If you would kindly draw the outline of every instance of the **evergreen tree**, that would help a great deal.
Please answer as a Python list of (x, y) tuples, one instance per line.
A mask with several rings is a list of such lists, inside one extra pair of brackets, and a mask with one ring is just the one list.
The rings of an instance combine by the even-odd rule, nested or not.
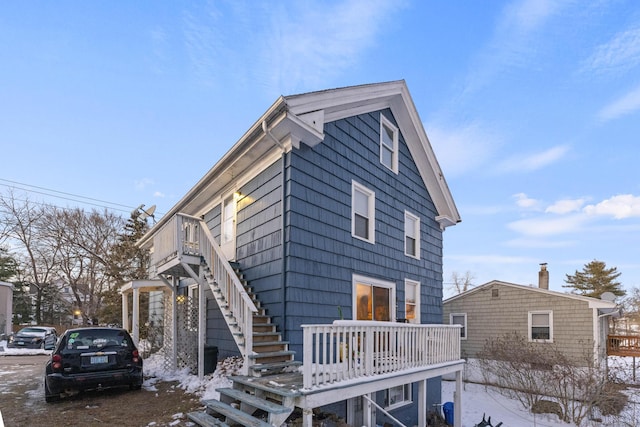
[(582, 271), (576, 271), (574, 275), (567, 274), (565, 281), (567, 284), (562, 287), (572, 288), (571, 292), (580, 295), (589, 297), (598, 298), (605, 292), (609, 292), (613, 294), (617, 297), (623, 297), (627, 292), (621, 288), (621, 283), (615, 280), (622, 274), (615, 267), (607, 268), (605, 262), (594, 260), (585, 265)]
[[(122, 285), (132, 280), (149, 278), (147, 270), (150, 256), (148, 250), (140, 248), (136, 244), (150, 228), (147, 221), (140, 217), (139, 211), (134, 211), (125, 224), (123, 232), (118, 237), (117, 243), (112, 248), (108, 257), (108, 273), (116, 285), (102, 294), (103, 304), (100, 314), (101, 322), (106, 323), (120, 324), (122, 317), (122, 309), (121, 296), (118, 291)], [(140, 293), (140, 319), (146, 319), (148, 312), (148, 293)], [(141, 337), (144, 337), (144, 322), (141, 326)], [(131, 301), (128, 307), (132, 308)]]

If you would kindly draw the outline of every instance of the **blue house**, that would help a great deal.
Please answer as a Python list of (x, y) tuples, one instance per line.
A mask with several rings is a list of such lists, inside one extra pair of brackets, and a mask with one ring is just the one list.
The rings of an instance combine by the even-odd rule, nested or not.
[[(149, 291), (156, 305), (151, 311), (163, 325), (163, 350), (168, 367), (188, 366), (202, 375), (214, 346), (218, 357), (242, 356), (244, 374), (233, 378), (234, 388), (220, 390), (220, 401), (209, 401), (207, 412), (189, 414), (200, 425), (243, 425), (280, 426), (296, 408), (302, 411), (304, 426), (310, 426), (316, 407), (344, 416), (350, 425), (373, 425), (391, 422), (401, 425), (426, 425), (426, 417), (440, 401), (440, 375), (455, 373), (457, 378), (456, 425), (460, 425), (460, 390), (462, 365), (458, 325), (442, 325), (442, 245), (444, 229), (461, 220), (404, 80), (280, 97), (186, 195), (155, 225), (139, 244), (151, 252), (150, 280), (131, 282), (123, 288), (123, 295), (133, 293), (133, 334), (137, 338), (139, 293)], [(128, 312), (127, 299), (123, 298), (124, 313)]]

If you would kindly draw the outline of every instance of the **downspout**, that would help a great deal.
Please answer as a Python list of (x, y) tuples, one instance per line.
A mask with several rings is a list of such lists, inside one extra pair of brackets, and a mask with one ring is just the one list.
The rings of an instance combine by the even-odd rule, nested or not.
[(268, 128), (266, 120), (263, 120), (262, 124), (262, 128), (266, 136), (267, 136), (282, 150), (281, 163), (282, 161), (281, 170), (282, 179), (281, 188), (281, 198), (280, 202), (281, 206), (281, 238), (282, 256), (281, 279), (281, 290), (282, 312), (282, 322), (281, 329), (283, 333), (283, 339), (287, 341), (286, 316), (287, 318), (286, 286), (285, 288), (286, 281), (285, 277), (286, 273), (286, 261), (287, 257), (285, 251), (285, 201), (286, 175), (285, 158), (286, 154), (284, 145), (272, 134)]

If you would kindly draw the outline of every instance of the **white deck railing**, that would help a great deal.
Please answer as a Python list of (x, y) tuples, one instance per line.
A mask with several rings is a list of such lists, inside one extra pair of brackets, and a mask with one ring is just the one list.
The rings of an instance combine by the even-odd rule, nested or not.
[[(243, 367), (246, 370), (251, 362), (247, 356), (252, 352), (253, 326), (253, 313), (257, 312), (257, 308), (244, 288), (237, 275), (222, 252), (209, 230), (205, 222), (198, 218), (183, 214), (178, 214), (173, 217), (154, 235), (153, 240), (154, 249), (152, 257), (152, 268), (156, 268), (169, 259), (185, 255), (202, 257), (209, 268), (211, 273), (211, 279), (217, 288), (219, 295), (223, 297), (226, 304), (225, 310), (229, 311), (236, 323), (234, 327), (239, 329), (242, 337), (239, 347), (245, 359)], [(233, 335), (238, 338), (238, 333)], [(224, 319), (230, 319), (228, 315)]]
[(326, 385), (367, 377), (416, 369), (425, 369), (438, 364), (460, 360), (460, 325), (424, 325), (368, 321), (336, 321), (332, 324), (324, 325), (303, 325), (303, 385), (306, 390)]

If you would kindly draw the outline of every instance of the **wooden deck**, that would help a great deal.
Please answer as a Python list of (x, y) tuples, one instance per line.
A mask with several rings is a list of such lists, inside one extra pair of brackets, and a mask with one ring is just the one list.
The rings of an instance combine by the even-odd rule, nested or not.
[(640, 336), (634, 335), (609, 335), (607, 338), (607, 355), (610, 356), (635, 357), (640, 357)]

